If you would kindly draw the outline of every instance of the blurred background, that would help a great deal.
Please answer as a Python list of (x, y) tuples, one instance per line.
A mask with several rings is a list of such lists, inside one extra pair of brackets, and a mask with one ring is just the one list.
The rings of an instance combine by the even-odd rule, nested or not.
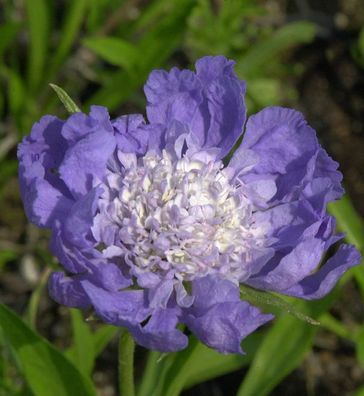
[[(42, 115), (51, 113), (66, 118), (66, 112), (48, 83), (54, 83), (64, 88), (85, 112), (91, 104), (106, 105), (113, 116), (144, 111), (143, 85), (150, 71), (157, 68), (192, 67), (196, 59), (205, 55), (222, 54), (236, 61), (236, 71), (239, 77), (247, 81), (247, 105), (249, 114), (259, 111), (262, 107), (277, 104), (300, 109), (316, 130), (323, 145), (333, 158), (339, 162), (344, 175), (345, 187), (358, 213), (364, 216), (364, 0), (148, 0), (0, 0), (0, 300), (25, 318), (32, 327), (58, 347), (64, 349), (70, 347), (73, 323), (68, 309), (58, 306), (49, 299), (44, 289), (50, 269), (58, 266), (47, 250), (48, 233), (29, 225), (24, 215), (18, 191), (16, 145)], [(271, 395), (352, 395), (364, 382), (364, 343), (350, 337), (351, 331), (359, 331), (364, 318), (363, 299), (354, 280), (349, 280), (342, 288), (330, 311), (326, 325), (318, 329), (302, 357), (268, 389)], [(0, 395), (31, 395), (11, 350), (0, 332)], [(93, 379), (101, 396), (115, 396), (116, 367), (115, 340), (103, 346), (95, 363)], [(234, 395), (248, 369), (244, 367), (235, 372), (190, 388), (183, 395)], [(143, 351), (137, 351), (141, 358), (139, 373), (143, 370)]]

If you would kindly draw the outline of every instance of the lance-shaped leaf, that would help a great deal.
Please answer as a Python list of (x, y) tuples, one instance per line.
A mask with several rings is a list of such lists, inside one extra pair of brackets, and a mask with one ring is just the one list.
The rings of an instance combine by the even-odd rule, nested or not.
[(49, 84), (56, 93), (68, 112), (71, 113), (81, 112), (80, 108), (79, 108), (66, 92), (60, 87), (54, 84)]
[(49, 396), (50, 392), (53, 396), (96, 396), (95, 390), (89, 378), (83, 376), (73, 364), (59, 351), (46, 340), (41, 337), (34, 332), (13, 312), (3, 305), (0, 305), (0, 326), (2, 329), (5, 337), (14, 350), (21, 364), (24, 375), (35, 396)]
[(243, 300), (245, 300), (257, 306), (264, 307), (268, 306), (275, 307), (301, 320), (313, 325), (319, 325), (320, 323), (316, 320), (306, 315), (300, 311), (293, 305), (286, 301), (282, 298), (274, 294), (257, 290), (245, 285), (240, 285), (240, 292)]

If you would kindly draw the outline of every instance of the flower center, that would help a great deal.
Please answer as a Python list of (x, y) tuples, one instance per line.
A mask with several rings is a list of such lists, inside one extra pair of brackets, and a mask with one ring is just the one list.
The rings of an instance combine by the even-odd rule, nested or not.
[(135, 273), (148, 272), (171, 274), (181, 280), (189, 280), (216, 272), (236, 282), (246, 276), (252, 250), (263, 243), (264, 238), (263, 231), (255, 227), (252, 217), (253, 207), (242, 192), (241, 186), (231, 182), (231, 168), (224, 168), (221, 161), (212, 161), (204, 154), (190, 158), (174, 159), (165, 150), (161, 156), (151, 152), (138, 159), (132, 154), (119, 153), (119, 158), (122, 165), (119, 171), (109, 171), (103, 194), (99, 201), (99, 210), (92, 230), (97, 241), (107, 246), (116, 246), (118, 252)]

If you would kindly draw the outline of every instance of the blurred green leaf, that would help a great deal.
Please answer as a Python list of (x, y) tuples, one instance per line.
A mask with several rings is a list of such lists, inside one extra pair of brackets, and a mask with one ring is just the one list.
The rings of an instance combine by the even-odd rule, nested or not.
[[(255, 354), (253, 361), (236, 396), (261, 396), (268, 395), (275, 386), (287, 375), (298, 366), (312, 345), (313, 337), (318, 327), (310, 325), (289, 316), (282, 316), (275, 321), (270, 331), (266, 334), (260, 347)], [(334, 293), (321, 300), (313, 303), (297, 302), (297, 307), (301, 312), (308, 308), (310, 316), (317, 317), (328, 309), (335, 297)]]
[(208, 0), (198, 0), (188, 20), (188, 28), (186, 32), (186, 47), (193, 58), (198, 58), (207, 54), (214, 55), (222, 55), (234, 57), (235, 52), (240, 53), (249, 45), (249, 35), (246, 26), (254, 24), (247, 19), (252, 15), (256, 17), (262, 13), (262, 8), (256, 4), (254, 0), (233, 0), (217, 2), (212, 2)]
[(25, 3), (27, 15), (27, 19), (29, 30), (29, 37), (30, 41), (29, 50), (28, 78), (29, 88), (33, 92), (37, 89), (41, 82), (44, 75), (44, 68), (49, 40), (49, 27), (51, 18), (48, 8), (48, 4), (46, 0), (25, 0)]
[(312, 41), (316, 32), (316, 25), (310, 22), (304, 21), (290, 23), (273, 32), (269, 37), (251, 46), (251, 49), (246, 52), (239, 60), (236, 67), (237, 73), (245, 78), (249, 77), (253, 77), (260, 74), (261, 75), (265, 67), (270, 67), (270, 61), (285, 51), (296, 45)]
[(290, 317), (282, 317), (275, 322), (271, 330), (266, 336), (260, 348), (256, 354), (252, 364), (237, 395), (240, 396), (247, 396), (266, 395), (290, 372), (300, 363), (304, 355), (311, 345), (314, 332), (313, 328)]
[(16, 118), (16, 116), (22, 109), (24, 103), (26, 99), (26, 89), (23, 81), (20, 75), (14, 70), (9, 69), (7, 70), (8, 80), (8, 96), (9, 100), (10, 110), (14, 118)]
[(39, 305), (43, 291), (47, 284), (51, 271), (51, 267), (47, 266), (44, 270), (36, 287), (33, 291), (29, 300), (27, 311), (27, 318), (30, 326), (35, 332), (36, 328), (36, 323)]
[(88, 4), (89, 12), (86, 19), (86, 26), (88, 32), (93, 32), (100, 29), (110, 15), (113, 15), (114, 9), (121, 6), (127, 0), (121, 0), (113, 2), (109, 0), (88, 0)]
[(115, 335), (118, 330), (117, 327), (109, 325), (103, 325), (93, 333), (90, 329), (87, 323), (83, 318), (82, 314), (77, 310), (71, 309), (71, 315), (74, 341), (70, 348), (68, 349), (66, 354), (74, 363), (77, 367), (85, 373), (90, 374), (92, 370), (95, 360)]
[(194, 4), (194, 0), (181, 0), (177, 3), (173, 3), (173, 8), (167, 18), (161, 18), (156, 25), (151, 28), (139, 41), (136, 45), (138, 56), (137, 62), (138, 66), (135, 77), (130, 79), (130, 74), (124, 71), (113, 73), (104, 83), (102, 88), (93, 96), (88, 100), (87, 104), (101, 104), (107, 107), (112, 111), (134, 93), (145, 81), (150, 71), (163, 65), (173, 51), (181, 45), (186, 24), (186, 20)]
[(249, 90), (247, 93), (254, 101), (257, 106), (261, 108), (261, 107), (270, 106), (278, 103), (281, 95), (280, 94), (281, 85), (278, 79), (268, 78), (261, 77), (263, 78), (254, 78), (250, 80), (248, 84)]
[(4, 52), (10, 45), (15, 38), (21, 26), (19, 23), (9, 22), (0, 25), (0, 59)]
[(78, 396), (83, 395), (87, 396), (96, 395), (94, 388), (90, 380), (80, 374), (76, 367), (60, 352), (57, 349), (35, 333), (13, 312), (3, 305), (0, 305), (0, 325), (6, 338), (14, 349), (21, 363), (25, 377), (35, 395), (40, 396), (58, 396)]
[(9, 249), (5, 250), (1, 250), (0, 253), (0, 272), (8, 262), (13, 260), (17, 258), (18, 257), (18, 253), (12, 250)]
[(55, 72), (64, 61), (69, 51), (76, 40), (83, 20), (87, 9), (88, 0), (72, 0), (67, 10), (67, 14), (64, 21), (62, 31), (60, 35), (60, 42), (58, 46), (54, 57), (53, 58), (48, 76), (52, 77)]
[(364, 325), (362, 325), (357, 337), (356, 347), (356, 351), (357, 359), (361, 367), (364, 369)]
[(114, 37), (97, 37), (93, 38), (87, 38), (83, 40), (83, 44), (94, 52), (103, 59), (112, 64), (118, 66), (125, 68), (127, 71), (132, 72), (136, 65), (139, 54), (135, 46), (127, 41)]
[(100, 329), (96, 330), (94, 334), (93, 335), (93, 340), (95, 357), (96, 357), (100, 354), (115, 335), (119, 329), (117, 327), (109, 325), (103, 325)]
[(320, 316), (320, 325), (331, 332), (337, 335), (337, 336), (355, 343), (356, 341), (356, 332), (353, 332), (353, 329), (347, 326), (339, 320), (337, 319), (328, 312), (327, 312)]
[(66, 92), (61, 88), (58, 86), (54, 84), (49, 84), (51, 87), (56, 93), (68, 112), (71, 113), (82, 112), (79, 108)]
[[(340, 200), (329, 204), (328, 207), (329, 212), (336, 218), (338, 229), (346, 233), (346, 239), (349, 243), (354, 244), (363, 254), (364, 250), (364, 224), (362, 218), (356, 211), (348, 195), (344, 195), (344, 197)], [(353, 268), (352, 271), (359, 286), (362, 295), (364, 298), (364, 270), (362, 264)]]
[(187, 388), (204, 381), (229, 373), (249, 364), (255, 352), (264, 338), (263, 334), (258, 332), (251, 335), (243, 341), (243, 345), (246, 355), (231, 354), (223, 355), (209, 348), (201, 343), (195, 337), (190, 337), (189, 346), (184, 350), (178, 353), (173, 363), (168, 370), (163, 388), (162, 395), (176, 396), (179, 395), (183, 388)]
[(154, 351), (148, 351), (147, 359), (145, 368), (141, 382), (137, 388), (137, 396), (165, 396), (164, 390), (165, 380), (168, 372), (171, 367), (178, 356), (178, 353), (162, 353)]
[(79, 370), (85, 375), (90, 375), (92, 371), (94, 365), (95, 357), (95, 352), (93, 336), (88, 324), (85, 321), (82, 314), (79, 310), (75, 309), (70, 309), (72, 327), (73, 337), (73, 348), (69, 351), (68, 356)]
[(358, 40), (358, 48), (360, 53), (363, 60), (364, 62), (364, 27), (363, 27), (360, 32)]
[(338, 227), (340, 230), (346, 233), (345, 237), (348, 242), (353, 244), (359, 249), (363, 251), (364, 249), (364, 225), (363, 221), (361, 217), (354, 208), (349, 196), (346, 193), (341, 200), (328, 204), (328, 209), (331, 214), (336, 218)]
[(361, 387), (357, 390), (354, 392), (353, 396), (364, 396), (364, 386), (362, 387)]

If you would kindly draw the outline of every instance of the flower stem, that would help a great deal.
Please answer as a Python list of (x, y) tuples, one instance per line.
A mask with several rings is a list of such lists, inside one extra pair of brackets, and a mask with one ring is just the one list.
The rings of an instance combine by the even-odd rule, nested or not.
[(121, 332), (119, 343), (118, 360), (118, 370), (119, 392), (119, 396), (134, 396), (135, 394), (133, 373), (134, 365), (134, 354), (135, 344), (133, 339), (129, 332), (126, 329)]

